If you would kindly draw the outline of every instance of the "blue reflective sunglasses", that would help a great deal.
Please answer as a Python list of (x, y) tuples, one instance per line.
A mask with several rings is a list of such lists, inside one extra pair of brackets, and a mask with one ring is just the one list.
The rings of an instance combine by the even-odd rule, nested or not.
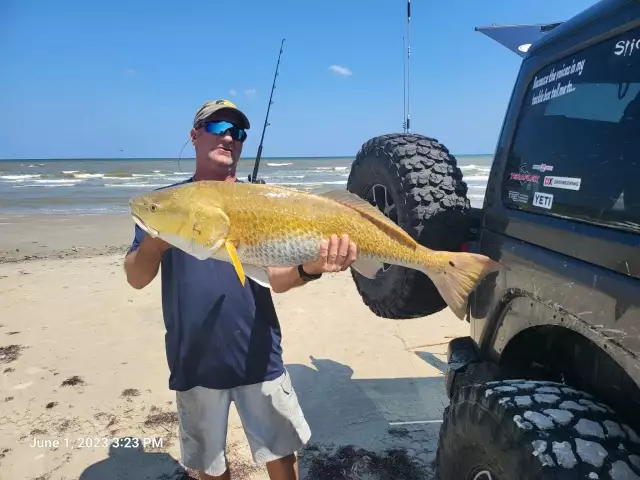
[(229, 132), (232, 138), (237, 141), (244, 142), (247, 137), (247, 133), (245, 129), (238, 127), (232, 123), (225, 121), (216, 121), (212, 122), (207, 122), (204, 127), (206, 132), (218, 135), (223, 135)]

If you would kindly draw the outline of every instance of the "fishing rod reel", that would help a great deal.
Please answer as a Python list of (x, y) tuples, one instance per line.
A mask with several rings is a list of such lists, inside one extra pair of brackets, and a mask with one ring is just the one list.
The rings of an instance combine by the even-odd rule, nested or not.
[(259, 178), (256, 178), (254, 182), (252, 179), (252, 174), (250, 174), (249, 173), (248, 178), (249, 183), (266, 184), (266, 183), (263, 179)]

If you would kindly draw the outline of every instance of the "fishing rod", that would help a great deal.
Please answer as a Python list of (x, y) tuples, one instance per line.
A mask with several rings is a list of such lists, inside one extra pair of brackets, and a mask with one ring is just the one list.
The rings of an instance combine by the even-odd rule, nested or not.
[(281, 42), (281, 45), (277, 63), (267, 110), (266, 114), (260, 142), (257, 153), (256, 160), (254, 165), (253, 174), (249, 176), (249, 181), (252, 183), (258, 183), (257, 176), (258, 171), (262, 152), (263, 148), (263, 144), (266, 128), (269, 125), (268, 120), (270, 109), (272, 103), (273, 93), (276, 86), (276, 79), (279, 74), (278, 72), (280, 63), (281, 56), (283, 52), (283, 46), (285, 39), (283, 38)]

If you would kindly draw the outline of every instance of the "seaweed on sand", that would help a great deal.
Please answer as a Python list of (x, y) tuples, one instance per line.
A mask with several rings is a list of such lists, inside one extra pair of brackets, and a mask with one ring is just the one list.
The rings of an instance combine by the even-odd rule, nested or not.
[(306, 450), (314, 452), (309, 464), (308, 479), (313, 480), (358, 480), (362, 479), (391, 480), (423, 480), (427, 474), (417, 461), (410, 458), (405, 449), (391, 449), (378, 453), (349, 445), (345, 445), (338, 448), (333, 454), (325, 453), (320, 453), (318, 449), (313, 447)]

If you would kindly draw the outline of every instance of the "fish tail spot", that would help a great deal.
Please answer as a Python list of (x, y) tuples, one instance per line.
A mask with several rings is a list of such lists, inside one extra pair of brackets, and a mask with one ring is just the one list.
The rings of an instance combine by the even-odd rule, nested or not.
[(443, 267), (433, 268), (432, 264), (421, 269), (432, 281), (445, 302), (458, 318), (464, 319), (469, 296), (481, 281), (489, 274), (502, 268), (500, 264), (483, 255), (465, 252), (438, 252), (437, 255), (449, 256)]

